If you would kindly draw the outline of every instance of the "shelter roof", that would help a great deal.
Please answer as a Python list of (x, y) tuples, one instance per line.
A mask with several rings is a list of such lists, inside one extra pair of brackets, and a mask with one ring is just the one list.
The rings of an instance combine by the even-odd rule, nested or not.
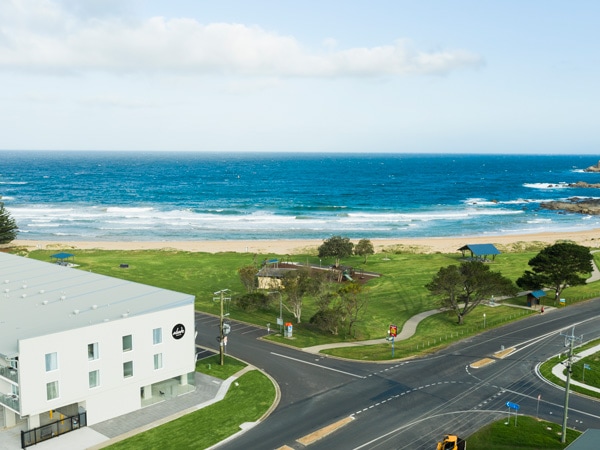
[(529, 294), (532, 295), (534, 297), (539, 299), (541, 297), (546, 296), (546, 292), (543, 290), (535, 290), (537, 291), (533, 291)]
[(51, 258), (62, 259), (67, 259), (75, 256), (74, 254), (63, 252), (59, 252), (61, 253), (58, 253), (51, 255)]
[(458, 249), (461, 251), (466, 251), (466, 250), (470, 251), (473, 255), (478, 256), (492, 255), (496, 255), (502, 253), (492, 244), (468, 244)]

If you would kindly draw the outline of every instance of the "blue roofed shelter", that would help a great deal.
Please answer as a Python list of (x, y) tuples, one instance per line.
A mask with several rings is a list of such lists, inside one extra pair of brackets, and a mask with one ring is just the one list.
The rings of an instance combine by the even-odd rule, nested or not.
[(493, 261), (495, 258), (495, 256), (501, 253), (493, 244), (468, 244), (458, 249), (462, 252), (463, 258), (467, 257), (466, 256), (466, 252), (469, 251), (471, 255), (470, 258), (473, 260), (485, 261), (489, 261), (488, 256), (491, 256)]
[(57, 253), (50, 256), (55, 263), (61, 265), (67, 265), (69, 260), (74, 261), (74, 254), (63, 252), (59, 252), (61, 253)]
[(527, 306), (532, 307), (530, 306), (539, 305), (541, 297), (542, 297), (546, 296), (546, 292), (543, 290), (537, 290), (531, 292), (527, 294)]

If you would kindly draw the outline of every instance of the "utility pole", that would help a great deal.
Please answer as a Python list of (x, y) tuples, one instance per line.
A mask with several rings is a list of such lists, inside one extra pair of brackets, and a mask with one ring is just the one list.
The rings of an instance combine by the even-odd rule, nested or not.
[(568, 419), (568, 406), (570, 385), (570, 381), (573, 361), (572, 362), (573, 354), (574, 342), (577, 340), (582, 342), (583, 336), (577, 337), (574, 334), (574, 327), (573, 327), (570, 335), (565, 335), (561, 333), (561, 336), (565, 336), (565, 347), (569, 346), (568, 358), (563, 364), (565, 365), (567, 370), (565, 392), (564, 409), (561, 440), (561, 443), (566, 443), (567, 417)]
[(226, 343), (225, 339), (227, 334), (224, 329), (224, 301), (226, 300), (230, 301), (232, 299), (229, 297), (225, 297), (225, 294), (229, 292), (229, 289), (224, 289), (214, 293), (214, 295), (219, 296), (213, 298), (213, 301), (220, 301), (220, 318), (219, 337), (218, 337), (220, 349), (220, 365), (223, 366), (224, 364), (224, 347)]

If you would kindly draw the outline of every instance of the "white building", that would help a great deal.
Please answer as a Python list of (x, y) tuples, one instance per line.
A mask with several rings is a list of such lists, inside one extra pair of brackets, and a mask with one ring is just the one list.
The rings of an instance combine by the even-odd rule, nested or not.
[(23, 257), (0, 253), (0, 408), (4, 409), (4, 427), (20, 425), (29, 430), (63, 418), (86, 412), (88, 426), (132, 411), (154, 402), (193, 389), (195, 362), (194, 296), (95, 274), (70, 267), (38, 261)]

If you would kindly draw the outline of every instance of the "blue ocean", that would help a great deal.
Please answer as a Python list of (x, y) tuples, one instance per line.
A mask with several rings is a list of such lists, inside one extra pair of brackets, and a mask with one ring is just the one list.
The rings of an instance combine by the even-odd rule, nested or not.
[(19, 239), (79, 241), (149, 241), (291, 239), (325, 239), (333, 235), (343, 235), (353, 239), (431, 237), (523, 234), (550, 231), (568, 231), (600, 228), (600, 217), (550, 211), (539, 208), (540, 202), (577, 197), (600, 197), (600, 189), (570, 188), (565, 184), (580, 181), (600, 183), (600, 174), (583, 172), (585, 168), (598, 163), (598, 156), (483, 155), (351, 154), (220, 153), (0, 151), (0, 194), (7, 210), (19, 225)]

